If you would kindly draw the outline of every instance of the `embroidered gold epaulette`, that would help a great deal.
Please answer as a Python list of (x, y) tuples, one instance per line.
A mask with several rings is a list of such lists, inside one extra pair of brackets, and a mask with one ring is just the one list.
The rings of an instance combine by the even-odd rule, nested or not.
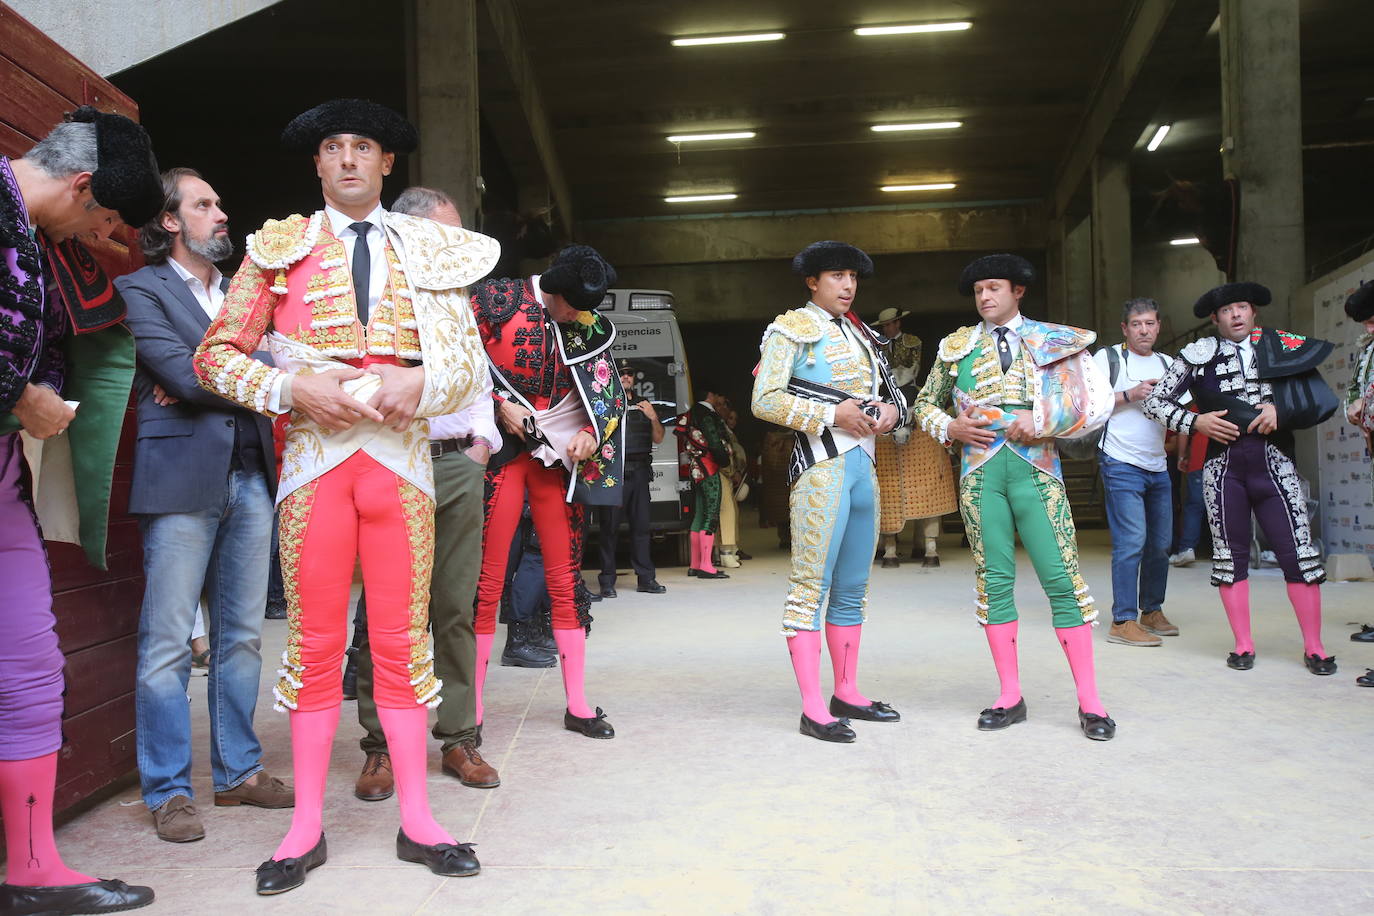
[(318, 211), (308, 219), (297, 213), (283, 220), (268, 220), (259, 230), (248, 237), (246, 245), (247, 253), (254, 263), (265, 270), (282, 270), (306, 257), (314, 249), (323, 219), (323, 211)]
[(778, 333), (792, 341), (801, 344), (817, 343), (825, 333), (824, 323), (813, 311), (804, 308), (789, 311), (778, 316), (766, 329), (763, 336), (764, 342), (772, 333)]
[(978, 326), (966, 326), (958, 329), (941, 340), (938, 349), (938, 359), (951, 364), (961, 359), (971, 351), (978, 337)]

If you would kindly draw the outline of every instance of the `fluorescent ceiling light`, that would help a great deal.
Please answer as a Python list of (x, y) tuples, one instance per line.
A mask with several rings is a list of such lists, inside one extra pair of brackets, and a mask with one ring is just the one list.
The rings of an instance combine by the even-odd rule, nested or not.
[(1174, 238), (1168, 243), (1172, 246), (1190, 246), (1200, 244), (1200, 240), (1195, 237)]
[(672, 39), (671, 45), (680, 47), (721, 44), (733, 44), (782, 40), (786, 33), (778, 32), (711, 36)]
[(967, 21), (948, 22), (866, 27), (855, 28), (854, 33), (860, 36), (874, 36), (963, 31), (971, 28), (972, 23)]
[(665, 202), (674, 203), (682, 203), (731, 200), (736, 199), (738, 195), (734, 193), (723, 193), (719, 194), (684, 195), (663, 197)]
[(882, 191), (888, 192), (926, 191), (949, 190), (958, 187), (955, 183), (949, 182), (947, 183), (936, 183), (901, 185), (889, 185), (880, 187)]
[(929, 122), (894, 124), (881, 124), (871, 125), (870, 129), (875, 132), (893, 132), (954, 129), (962, 127), (962, 121), (942, 121), (940, 122)]
[(1152, 138), (1147, 145), (1147, 151), (1153, 152), (1159, 147), (1171, 129), (1171, 124), (1162, 124), (1156, 131)]
[(757, 135), (754, 131), (737, 131), (735, 132), (725, 132), (692, 134), (670, 135), (666, 137), (667, 141), (673, 143), (729, 140), (752, 139)]

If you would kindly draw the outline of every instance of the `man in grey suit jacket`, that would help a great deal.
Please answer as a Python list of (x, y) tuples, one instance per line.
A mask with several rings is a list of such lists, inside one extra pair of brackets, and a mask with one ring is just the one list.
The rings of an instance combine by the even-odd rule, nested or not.
[(194, 170), (181, 168), (162, 173), (166, 202), (161, 213), (140, 230), (140, 244), (150, 265), (117, 281), (137, 344), (137, 439), (129, 510), (140, 517), (146, 582), (139, 630), (136, 698), (137, 754), (142, 793), (160, 839), (185, 843), (205, 836), (191, 788), (191, 724), (185, 694), (191, 666), (190, 640), (197, 605), (204, 595), (211, 652), (208, 692), (215, 805), (293, 806), (294, 790), (264, 771), (253, 723), (261, 668), (261, 628), (266, 597), (276, 473), (270, 422), (201, 388), (192, 370), (192, 355), (221, 304), (227, 284), (214, 264), (233, 253), (226, 219), (213, 188)]

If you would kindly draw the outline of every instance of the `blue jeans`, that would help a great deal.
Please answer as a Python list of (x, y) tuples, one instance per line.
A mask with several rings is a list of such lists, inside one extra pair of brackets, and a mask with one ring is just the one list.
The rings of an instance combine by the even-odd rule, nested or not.
[(269, 567), (273, 507), (264, 474), (230, 471), (220, 508), (192, 513), (141, 516), (140, 524), (143, 537), (145, 590), (139, 626), (136, 698), (137, 756), (143, 799), (154, 810), (176, 795), (191, 797), (191, 723), (186, 691), (192, 663), (189, 642), (198, 603), (204, 594), (210, 614), (205, 622), (211, 653), (207, 694), (211, 732), (211, 763), (215, 791), (232, 789), (261, 770), (261, 747), (253, 727), (261, 667), (261, 633)]
[(1187, 550), (1195, 550), (1200, 539), (1205, 510), (1203, 501), (1202, 486), (1203, 471), (1199, 470), (1184, 474), (1184, 500), (1180, 512), (1178, 533), (1173, 552), (1177, 553)]
[(1137, 619), (1138, 613), (1160, 610), (1165, 596), (1169, 568), (1168, 551), (1172, 534), (1172, 502), (1171, 485), (1167, 471), (1152, 472), (1112, 458), (1099, 450), (1098, 457), (1106, 498), (1106, 508), (1112, 543), (1113, 623)]

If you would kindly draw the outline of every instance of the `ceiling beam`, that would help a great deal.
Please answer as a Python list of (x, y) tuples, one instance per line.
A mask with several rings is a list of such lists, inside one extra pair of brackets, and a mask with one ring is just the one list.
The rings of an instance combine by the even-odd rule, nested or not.
[(482, 0), (480, 6), (485, 9), (506, 62), (511, 82), (517, 95), (556, 208), (554, 218), (571, 232), (575, 221), (571, 194), (554, 146), (552, 128), (537, 85), (532, 61), (527, 49), (519, 13), (513, 0)]
[(818, 238), (842, 238), (872, 254), (944, 251), (1016, 250), (1039, 249), (1045, 246), (1046, 228), (1040, 204), (1034, 202), (1022, 205), (943, 207), (899, 209), (862, 208), (813, 212), (788, 212), (672, 218), (590, 220), (581, 223), (579, 240), (598, 248), (617, 268), (631, 266), (787, 259)]
[(1049, 200), (1051, 214), (1058, 216), (1066, 214), (1099, 153), (1111, 156), (1127, 156), (1150, 122), (1163, 98), (1184, 74), (1219, 12), (1219, 0), (1137, 0), (1130, 12), (1061, 163)]

